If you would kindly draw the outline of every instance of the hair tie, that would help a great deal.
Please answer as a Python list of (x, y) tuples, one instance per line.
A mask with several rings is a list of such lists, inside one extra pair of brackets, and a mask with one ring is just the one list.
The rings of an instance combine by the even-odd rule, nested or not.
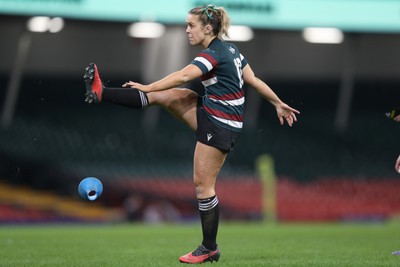
[(214, 6), (216, 5), (212, 5), (210, 4), (206, 6), (206, 7), (202, 9), (202, 13), (204, 14), (205, 13), (209, 19), (213, 19), (213, 15), (211, 11), (211, 15), (208, 11), (207, 13), (208, 9), (211, 9), (218, 12), (218, 9)]

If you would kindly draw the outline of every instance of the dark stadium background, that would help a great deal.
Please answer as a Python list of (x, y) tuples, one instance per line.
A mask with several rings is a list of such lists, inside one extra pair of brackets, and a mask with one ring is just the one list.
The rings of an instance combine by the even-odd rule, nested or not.
[[(31, 43), (24, 67), (15, 112), (11, 122), (0, 127), (0, 223), (10, 223), (38, 221), (79, 221), (142, 220), (145, 209), (152, 208), (156, 211), (171, 209), (179, 215), (171, 218), (164, 214), (160, 215), (163, 220), (189, 220), (196, 216), (196, 205), (193, 190), (190, 185), (192, 177), (192, 155), (195, 139), (191, 131), (164, 111), (154, 107), (144, 112), (106, 104), (91, 106), (84, 102), (83, 72), (88, 63), (95, 61), (106, 84), (117, 87), (126, 81), (151, 82), (190, 62), (200, 48), (184, 48), (181, 54), (170, 56), (169, 51), (175, 44), (171, 39), (178, 38), (185, 40), (184, 25), (170, 25), (162, 38), (154, 40), (134, 39), (126, 35), (127, 23), (75, 20), (66, 18), (64, 30), (56, 34), (30, 33)], [(295, 127), (280, 126), (272, 107), (248, 89), (245, 129), (234, 151), (230, 154), (221, 174), (219, 187), (227, 204), (222, 201), (223, 216), (228, 219), (259, 219), (263, 217), (261, 184), (255, 163), (260, 155), (267, 154), (273, 156), (277, 181), (277, 213), (280, 220), (314, 220), (387, 219), (400, 211), (397, 189), (400, 184), (400, 176), (394, 170), (394, 163), (400, 152), (400, 125), (386, 118), (385, 113), (400, 105), (400, 35), (391, 33), (364, 33), (346, 32), (343, 44), (311, 44), (304, 41), (299, 30), (267, 30), (255, 29), (254, 39), (248, 42), (237, 42), (238, 47), (249, 61), (256, 74), (267, 82), (283, 100), (302, 112)], [(19, 39), (25, 30), (27, 17), (1, 15), (0, 20), (0, 105), (3, 108), (16, 56)], [(77, 186), (80, 180), (88, 176), (96, 176), (105, 184), (104, 195), (94, 203), (84, 203), (77, 194)], [(103, 211), (90, 216), (60, 211), (54, 203), (63, 200), (71, 201), (88, 209), (96, 207)], [(343, 108), (339, 92), (347, 83), (353, 90), (347, 115), (338, 119)], [(53, 196), (49, 202), (35, 205), (35, 198), (40, 199), (44, 192)], [(232, 200), (230, 195), (241, 196), (245, 199), (252, 197), (248, 203)], [(146, 63), (155, 52), (158, 60), (152, 65)], [(201, 93), (200, 83), (193, 83), (188, 86)], [(129, 205), (133, 201), (135, 209), (129, 214)]]

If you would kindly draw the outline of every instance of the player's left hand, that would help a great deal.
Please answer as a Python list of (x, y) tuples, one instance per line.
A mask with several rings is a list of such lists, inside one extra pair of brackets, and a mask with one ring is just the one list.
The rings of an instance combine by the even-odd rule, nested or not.
[(143, 92), (149, 92), (150, 90), (149, 86), (148, 85), (144, 85), (136, 82), (130, 81), (128, 82), (126, 82), (121, 86), (127, 88), (125, 87), (133, 88), (137, 89)]
[(282, 103), (277, 106), (276, 108), (277, 112), (277, 115), (280, 121), (280, 124), (283, 125), (286, 120), (287, 124), (291, 127), (295, 121), (296, 123), (297, 121), (297, 119), (296, 114), (300, 114), (300, 111), (297, 110), (282, 102)]

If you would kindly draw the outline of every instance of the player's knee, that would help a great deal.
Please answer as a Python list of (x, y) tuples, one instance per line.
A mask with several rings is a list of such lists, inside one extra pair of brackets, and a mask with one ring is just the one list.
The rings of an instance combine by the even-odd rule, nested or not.
[(215, 195), (215, 190), (214, 186), (204, 182), (200, 177), (196, 176), (194, 176), (194, 183), (196, 195), (197, 198), (200, 199), (206, 198), (211, 196)]

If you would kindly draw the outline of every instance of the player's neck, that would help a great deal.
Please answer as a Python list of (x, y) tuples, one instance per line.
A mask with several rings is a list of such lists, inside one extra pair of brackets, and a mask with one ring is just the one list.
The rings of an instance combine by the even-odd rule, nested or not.
[(208, 48), (211, 42), (216, 38), (218, 37), (214, 36), (209, 36), (209, 37), (207, 36), (201, 44), (201, 46), (205, 47), (203, 48)]

